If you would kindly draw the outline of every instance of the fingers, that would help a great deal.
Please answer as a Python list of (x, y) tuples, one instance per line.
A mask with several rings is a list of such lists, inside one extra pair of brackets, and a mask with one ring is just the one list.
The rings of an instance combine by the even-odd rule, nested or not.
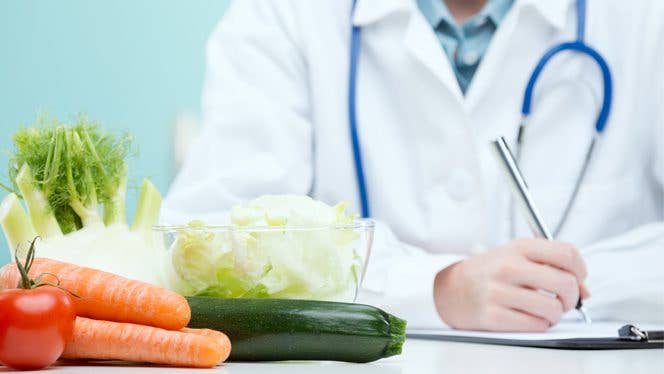
[(525, 256), (530, 260), (536, 262), (553, 266), (575, 275), (579, 282), (583, 281), (587, 275), (587, 270), (583, 259), (578, 251), (573, 245), (558, 241), (552, 241), (541, 239), (525, 239), (517, 242)]
[(591, 297), (591, 294), (588, 288), (585, 283), (581, 283), (580, 286), (580, 297), (585, 300)]
[(498, 289), (493, 293), (495, 298), (494, 302), (500, 305), (544, 319), (551, 325), (558, 323), (564, 312), (563, 305), (559, 299), (545, 295), (535, 290), (521, 287), (504, 285), (496, 288)]
[[(559, 322), (563, 314), (575, 307), (580, 296), (584, 298), (588, 297), (589, 293), (583, 282), (586, 276), (585, 263), (576, 249), (571, 245), (559, 242), (534, 239), (524, 239), (511, 242), (492, 251), (464, 260), (437, 275), (434, 286), (436, 307), (442, 319), (452, 327), (468, 329), (479, 329), (495, 331), (519, 331), (540, 332)], [(460, 300), (460, 302), (449, 302), (449, 300)]]
[(545, 319), (534, 316), (502, 306), (492, 305), (484, 314), (481, 323), (484, 330), (503, 332), (544, 332), (550, 327), (550, 323)]
[(525, 262), (521, 265), (522, 270), (515, 274), (515, 284), (537, 290), (544, 290), (555, 294), (561, 301), (565, 312), (574, 308), (578, 301), (580, 289), (579, 284), (576, 277), (569, 273), (549, 266), (530, 262)]

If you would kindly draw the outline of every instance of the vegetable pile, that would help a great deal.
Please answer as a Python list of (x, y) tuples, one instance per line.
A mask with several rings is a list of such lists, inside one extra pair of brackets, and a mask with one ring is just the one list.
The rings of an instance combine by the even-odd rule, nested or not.
[(242, 298), (272, 298), (332, 300), (352, 300), (359, 280), (364, 253), (357, 246), (362, 245), (357, 228), (350, 225), (355, 217), (345, 212), (346, 204), (342, 203), (332, 207), (306, 196), (282, 195), (267, 195), (234, 207), (231, 212), (232, 230), (217, 230), (207, 227), (201, 222), (194, 222), (173, 232), (175, 239), (168, 250), (170, 257), (166, 262), (163, 281), (165, 286), (185, 295)]
[[(10, 249), (14, 250), (37, 235), (42, 238), (39, 247), (40, 256), (92, 267), (155, 284), (157, 271), (149, 266), (155, 265), (152, 241), (151, 227), (158, 219), (161, 197), (155, 186), (146, 179), (142, 183), (136, 210), (131, 228), (126, 224), (125, 201), (127, 185), (127, 167), (125, 159), (130, 149), (130, 136), (114, 136), (101, 130), (98, 125), (81, 116), (74, 124), (67, 125), (43, 116), (33, 126), (18, 131), (13, 137), (15, 149), (10, 158), (9, 172), (10, 186), (3, 186), (12, 192), (5, 197), (0, 205), (0, 222)], [(27, 208), (27, 213), (18, 199), (23, 199)], [(18, 253), (20, 259), (26, 256), (22, 253)]]
[[(23, 362), (23, 367), (37, 368), (47, 366), (57, 358), (91, 360), (120, 360), (190, 367), (213, 367), (226, 360), (230, 353), (230, 341), (223, 333), (211, 330), (185, 328), (190, 319), (191, 311), (186, 300), (177, 293), (138, 281), (128, 279), (102, 271), (44, 258), (33, 259), (34, 247), (28, 254), (28, 274), (46, 284), (55, 284), (71, 293), (71, 313), (60, 313), (54, 316), (40, 316), (45, 320), (59, 320), (71, 317), (69, 335), (62, 333), (55, 349), (58, 353), (46, 364), (41, 361), (35, 361), (32, 367), (30, 361)], [(6, 289), (0, 293), (0, 299), (18, 292), (12, 289), (22, 279), (20, 262), (6, 265), (0, 269), (0, 289)], [(24, 326), (6, 323), (0, 324), (0, 346), (14, 346), (16, 342), (11, 340)], [(35, 341), (36, 335), (25, 337), (23, 348), (36, 349), (36, 345), (49, 343)], [(44, 290), (55, 290), (68, 297), (59, 289), (47, 285)], [(77, 313), (72, 335), (71, 326), (74, 316), (73, 310)], [(45, 322), (32, 320), (33, 325)], [(5, 364), (17, 367), (12, 361)], [(50, 310), (42, 308), (46, 313)]]
[[(166, 236), (153, 236), (152, 225), (157, 222), (161, 201), (160, 193), (146, 178), (143, 182), (131, 228), (126, 222), (125, 201), (130, 137), (108, 134), (82, 116), (69, 126), (47, 117), (13, 135), (15, 147), (9, 166), (9, 192), (0, 205), (0, 224), (16, 262), (0, 268), (0, 362), (16, 368), (38, 368), (48, 366), (56, 359), (119, 360), (191, 367), (212, 367), (226, 360), (232, 351), (227, 332), (239, 348), (232, 358), (239, 360), (280, 360), (293, 359), (367, 362), (401, 353), (406, 322), (371, 306), (315, 300), (352, 300), (358, 285), (364, 256), (361, 228), (353, 225), (355, 217), (346, 213), (344, 203), (332, 207), (305, 196), (264, 196), (231, 209), (230, 225), (221, 231), (197, 221), (172, 231), (173, 241), (165, 243)], [(51, 299), (52, 304), (24, 303), (36, 308), (19, 308), (16, 299)], [(35, 236), (41, 237), (35, 259)], [(28, 251), (23, 244), (32, 241)]]

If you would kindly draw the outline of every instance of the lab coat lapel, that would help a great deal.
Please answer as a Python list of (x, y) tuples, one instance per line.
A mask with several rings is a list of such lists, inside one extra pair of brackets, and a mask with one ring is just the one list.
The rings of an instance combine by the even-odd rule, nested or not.
[[(466, 94), (464, 105), (468, 111), (472, 111), (491, 86), (491, 83), (500, 71), (501, 64), (503, 63), (506, 53), (510, 52), (508, 49), (513, 33), (516, 28), (520, 9), (516, 8), (510, 11), (504, 19), (502, 24), (493, 36), (490, 44), (477, 70), (474, 75)], [(512, 6), (517, 6), (517, 3)]]
[(563, 29), (567, 20), (568, 10), (574, 0), (517, 0), (513, 6), (514, 8), (494, 37), (495, 38), (473, 80), (465, 98), (461, 91), (449, 60), (445, 54), (434, 31), (420, 12), (414, 0), (357, 0), (356, 8), (353, 17), (353, 24), (359, 26), (366, 26), (372, 23), (388, 19), (389, 15), (399, 11), (410, 12), (410, 17), (403, 41), (406, 50), (425, 66), (447, 89), (452, 96), (468, 111), (472, 109), (478, 103), (489, 88), (493, 77), (500, 73), (500, 65), (508, 51), (507, 47), (521, 17), (520, 13), (526, 8), (531, 7), (542, 17), (545, 22), (557, 29)]
[[(511, 53), (519, 49), (511, 48), (510, 43), (513, 42), (514, 32), (518, 26), (519, 22), (523, 22), (523, 13), (532, 7), (542, 19), (542, 27), (551, 27), (559, 31), (564, 29), (572, 0), (517, 0), (496, 32), (486, 53), (476, 73), (466, 94), (465, 107), (468, 111), (472, 111), (489, 89), (494, 78), (502, 71), (501, 66), (504, 62), (507, 53)], [(526, 68), (529, 75), (535, 65)]]
[(404, 39), (404, 43), (407, 50), (415, 57), (442, 82), (451, 94), (459, 103), (463, 103), (463, 95), (448, 58), (445, 54), (439, 40), (437, 38), (434, 31), (417, 9), (415, 9), (410, 19)]
[(419, 10), (415, 0), (357, 0), (352, 24), (363, 27), (376, 22), (388, 22), (391, 14), (401, 11), (411, 13), (406, 29), (403, 41), (405, 49), (429, 70), (448, 90), (458, 102), (463, 102), (463, 96), (449, 61), (442, 48), (433, 30)]
[(405, 11), (410, 9), (416, 5), (413, 0), (357, 0), (352, 20), (354, 25), (359, 26), (365, 26), (378, 21), (397, 11)]

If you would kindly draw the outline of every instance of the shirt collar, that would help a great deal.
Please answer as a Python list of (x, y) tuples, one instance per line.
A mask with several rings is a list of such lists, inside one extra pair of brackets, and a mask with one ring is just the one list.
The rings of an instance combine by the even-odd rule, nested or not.
[[(362, 26), (376, 22), (396, 12), (405, 11), (413, 11), (417, 10), (417, 5), (415, 0), (357, 0), (356, 8), (352, 18), (353, 25)], [(512, 8), (519, 11), (523, 8), (533, 8), (551, 25), (559, 29), (563, 29), (566, 25), (568, 12), (570, 6), (576, 0), (516, 0)], [(349, 4), (353, 3), (349, 0)], [(438, 0), (441, 4), (442, 0)]]
[[(456, 27), (456, 21), (445, 4), (443, 0), (417, 0), (418, 5), (428, 22), (434, 29), (439, 27), (442, 21), (453, 27)], [(483, 20), (487, 19), (492, 22), (495, 26), (499, 25), (511, 7), (514, 0), (488, 0), (485, 6), (475, 15), (470, 18), (465, 22), (473, 22), (476, 20)]]
[(499, 25), (513, 5), (514, 0), (489, 0), (485, 6), (480, 12), (483, 16), (486, 15), (486, 17), (492, 21), (495, 25)]
[(441, 22), (449, 22), (453, 21), (452, 17), (447, 7), (442, 0), (417, 0), (418, 5), (428, 22), (434, 29), (438, 28)]

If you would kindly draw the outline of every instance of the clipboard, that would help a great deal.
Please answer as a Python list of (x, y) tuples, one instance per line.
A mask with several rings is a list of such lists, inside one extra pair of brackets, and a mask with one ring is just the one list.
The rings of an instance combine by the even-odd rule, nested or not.
[(632, 324), (627, 324), (617, 328), (615, 323), (600, 323), (591, 328), (567, 323), (561, 323), (562, 326), (558, 326), (550, 332), (541, 334), (523, 333), (499, 333), (477, 332), (457, 330), (444, 330), (414, 329), (407, 331), (406, 336), (410, 338), (466, 343), (488, 344), (525, 347), (571, 350), (613, 350), (636, 349), (664, 349), (664, 331), (642, 329)]

